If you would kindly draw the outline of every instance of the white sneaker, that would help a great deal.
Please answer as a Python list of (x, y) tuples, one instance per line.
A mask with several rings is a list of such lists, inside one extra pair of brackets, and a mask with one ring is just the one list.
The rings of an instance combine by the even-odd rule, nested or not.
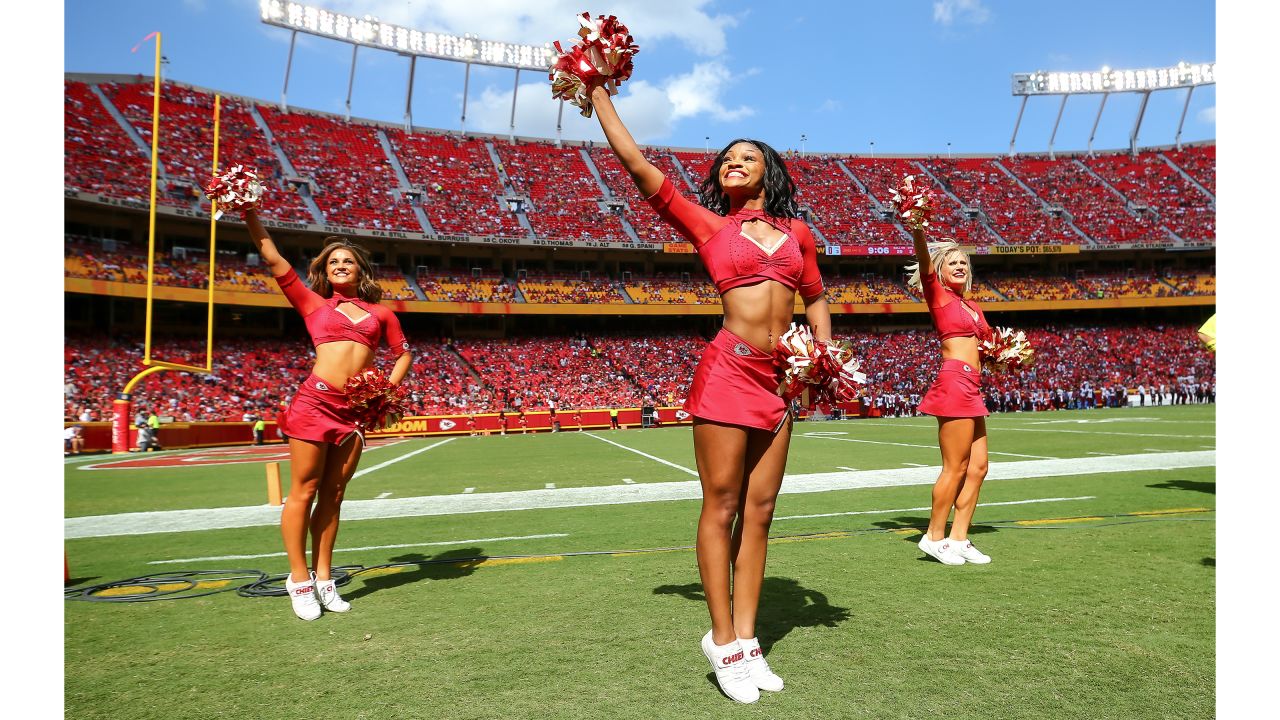
[(774, 692), (781, 691), (784, 686), (782, 678), (772, 671), (766, 660), (757, 638), (738, 638), (744, 654), (749, 677), (758, 689)]
[(712, 641), (712, 632), (708, 631), (701, 642), (702, 650), (712, 666), (721, 690), (729, 697), (738, 702), (748, 704), (756, 702), (759, 698), (759, 690), (749, 675), (742, 647), (737, 640), (727, 645), (719, 646)]
[(331, 580), (316, 580), (315, 583), (317, 596), (320, 604), (324, 610), (341, 613), (346, 612), (351, 609), (351, 604), (340, 597), (336, 589), (336, 581)]
[(315, 589), (314, 574), (311, 574), (305, 582), (293, 583), (290, 575), (286, 577), (285, 587), (290, 597), (294, 613), (301, 619), (308, 621), (318, 619), (322, 612), (321, 607), (316, 597)]
[(951, 540), (957, 554), (967, 562), (975, 564), (986, 564), (991, 562), (991, 557), (981, 552), (968, 540), (959, 541)]
[(964, 565), (965, 559), (955, 552), (956, 546), (955, 542), (945, 538), (939, 541), (930, 541), (926, 532), (919, 541), (918, 546), (922, 551), (946, 565)]

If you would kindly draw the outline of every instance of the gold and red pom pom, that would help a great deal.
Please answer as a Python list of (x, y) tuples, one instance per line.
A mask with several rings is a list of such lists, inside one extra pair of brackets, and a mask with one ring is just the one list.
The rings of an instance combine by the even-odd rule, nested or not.
[(781, 336), (774, 353), (774, 364), (782, 370), (782, 377), (777, 393), (789, 402), (800, 396), (807, 390), (814, 390), (814, 399), (833, 402), (851, 401), (856, 398), (857, 385), (866, 383), (866, 375), (858, 371), (860, 361), (855, 358), (851, 344), (847, 341), (836, 342), (815, 340), (809, 327), (792, 323), (788, 331)]
[(408, 390), (402, 385), (393, 385), (383, 372), (376, 368), (370, 368), (354, 375), (348, 380), (344, 389), (349, 404), (358, 414), (357, 424), (366, 430), (379, 430), (394, 424), (405, 414), (404, 401)]
[(1034, 363), (1034, 350), (1024, 332), (1007, 328), (995, 327), (991, 335), (979, 342), (979, 351), (982, 358), (983, 367), (994, 373), (1001, 373), (1013, 369), (1026, 369)]
[(260, 181), (255, 169), (236, 164), (226, 172), (213, 178), (204, 189), (205, 196), (219, 205), (218, 215), (220, 218), (222, 208), (238, 211), (247, 208), (255, 207), (260, 200), (264, 191), (264, 186)]
[(922, 185), (916, 185), (914, 175), (906, 175), (899, 187), (890, 190), (890, 201), (896, 215), (906, 227), (912, 230), (921, 230), (929, 226), (929, 222), (933, 211), (933, 200), (931, 191)]
[(630, 77), (633, 70), (633, 57), (639, 50), (627, 28), (613, 16), (600, 15), (593, 19), (585, 12), (578, 16), (580, 40), (574, 43), (566, 52), (557, 40), (554, 45), (558, 53), (548, 77), (552, 82), (552, 98), (564, 100), (579, 108), (583, 117), (590, 117), (592, 113), (590, 94), (594, 87), (604, 86), (612, 96), (617, 94), (617, 85)]

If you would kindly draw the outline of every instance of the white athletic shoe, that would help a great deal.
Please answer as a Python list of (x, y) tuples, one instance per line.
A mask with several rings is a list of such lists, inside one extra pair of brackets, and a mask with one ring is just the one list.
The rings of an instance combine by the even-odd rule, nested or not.
[(956, 554), (963, 558), (966, 562), (976, 564), (986, 564), (991, 562), (991, 557), (981, 552), (968, 540), (959, 541), (951, 540), (951, 542), (955, 548)]
[(294, 613), (301, 619), (308, 621), (318, 619), (322, 612), (321, 607), (316, 597), (314, 575), (312, 573), (305, 582), (293, 583), (290, 575), (286, 577), (285, 587), (290, 597)]
[(341, 613), (346, 612), (351, 609), (351, 604), (340, 596), (336, 589), (336, 581), (331, 580), (316, 580), (315, 583), (317, 596), (320, 604), (324, 610)]
[(930, 541), (926, 532), (919, 541), (918, 546), (922, 551), (946, 565), (959, 565), (964, 564), (965, 560), (962, 556), (955, 552), (956, 546), (955, 542), (945, 538), (939, 541)]
[(758, 689), (774, 692), (781, 691), (785, 685), (782, 678), (772, 671), (766, 660), (757, 638), (739, 638), (738, 642), (741, 646), (744, 654), (749, 677)]
[(712, 666), (721, 690), (729, 697), (738, 702), (748, 704), (756, 702), (759, 698), (759, 690), (749, 675), (742, 647), (736, 639), (732, 643), (722, 646), (714, 644), (710, 630), (701, 641), (702, 650)]

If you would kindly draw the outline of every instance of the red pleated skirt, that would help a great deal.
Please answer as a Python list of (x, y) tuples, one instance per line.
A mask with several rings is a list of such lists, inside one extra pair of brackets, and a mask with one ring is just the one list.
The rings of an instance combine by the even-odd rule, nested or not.
[(780, 429), (787, 415), (788, 403), (777, 394), (779, 380), (772, 356), (761, 351), (727, 330), (722, 328), (705, 350), (696, 371), (684, 410), (695, 417), (705, 420), (774, 432)]
[(980, 368), (972, 366), (962, 361), (953, 359), (945, 359), (935, 380), (928, 390), (918, 407), (919, 412), (939, 417), (984, 417), (989, 415), (982, 398), (980, 386)]
[(301, 385), (283, 416), (279, 420), (279, 428), (288, 437), (319, 442), (342, 444), (354, 433), (364, 440), (356, 423), (357, 413), (349, 405), (345, 392), (331, 387), (319, 377), (311, 375)]

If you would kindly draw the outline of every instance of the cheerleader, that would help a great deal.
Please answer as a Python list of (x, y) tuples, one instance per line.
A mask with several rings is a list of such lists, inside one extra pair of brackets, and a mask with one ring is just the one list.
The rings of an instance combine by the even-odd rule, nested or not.
[(808, 321), (818, 342), (831, 340), (830, 316), (817, 263), (814, 237), (798, 216), (794, 184), (780, 155), (763, 141), (743, 139), (732, 141), (716, 155), (700, 188), (700, 205), (685, 198), (659, 169), (649, 163), (622, 123), (605, 88), (595, 86), (589, 98), (612, 149), (644, 197), (664, 220), (694, 245), (721, 298), (725, 314), (722, 328), (701, 357), (684, 409), (693, 417), (693, 444), (703, 497), (695, 550), (712, 626), (700, 643), (724, 693), (738, 702), (755, 703), (761, 690), (781, 691), (784, 681), (768, 667), (756, 635), (756, 621), (766, 558), (768, 534), (786, 463), (792, 423), (787, 402), (777, 393), (779, 381), (773, 362), (774, 347), (793, 319), (796, 293), (802, 297)]
[[(278, 251), (253, 208), (243, 211), (253, 244), (290, 304), (302, 315), (315, 349), (315, 366), (277, 423), (289, 442), (291, 473), (289, 494), (281, 515), (281, 530), (290, 568), (285, 584), (296, 616), (304, 620), (318, 619), (322, 611), (347, 612), (351, 604), (341, 598), (331, 575), (332, 556), (339, 527), (340, 508), (346, 486), (355, 471), (364, 445), (359, 413), (349, 403), (344, 390), (352, 377), (372, 367), (379, 342), (384, 337), (390, 350), (396, 357), (387, 381), (398, 387), (412, 366), (412, 356), (395, 313), (378, 303), (382, 295), (365, 250), (345, 239), (330, 236), (320, 254), (310, 261), (306, 285)], [(311, 540), (311, 569), (306, 552), (308, 534)]]
[[(922, 551), (946, 565), (987, 564), (992, 559), (978, 550), (968, 538), (968, 532), (988, 468), (986, 417), (989, 413), (982, 399), (979, 340), (992, 335), (981, 309), (963, 297), (972, 287), (972, 274), (969, 256), (953, 241), (927, 243), (923, 229), (911, 229), (917, 263), (906, 269), (914, 271), (907, 284), (922, 291), (941, 344), (942, 363), (937, 377), (918, 406), (919, 412), (937, 417), (943, 468), (934, 486), (929, 526), (917, 545)], [(953, 508), (955, 513), (949, 535), (945, 526)]]

